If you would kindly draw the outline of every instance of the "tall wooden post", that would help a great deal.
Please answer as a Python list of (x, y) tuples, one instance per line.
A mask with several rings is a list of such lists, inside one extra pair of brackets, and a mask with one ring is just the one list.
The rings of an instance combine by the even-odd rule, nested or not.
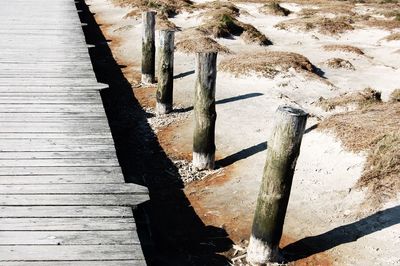
[(208, 53), (196, 53), (196, 75), (194, 107), (194, 112), (195, 124), (193, 142), (193, 164), (194, 168), (199, 170), (208, 169), (213, 169), (215, 165), (215, 123), (216, 119), (215, 100), (215, 94), (216, 78), (217, 70), (216, 68), (217, 52), (210, 52)]
[(258, 197), (253, 223), (251, 236), (247, 252), (247, 261), (253, 264), (264, 264), (268, 262), (273, 262), (279, 260), (279, 252), (278, 248), (281, 237), (287, 207), (295, 168), (306, 123), (307, 117), (307, 113), (301, 110), (287, 106), (280, 106), (276, 112), (275, 123), (271, 138), (268, 143), (267, 156), (261, 186)]
[(156, 13), (153, 11), (146, 12), (142, 13), (142, 24), (143, 22), (142, 34), (142, 83), (150, 84), (155, 82), (155, 17)]
[(158, 70), (158, 84), (156, 96), (157, 100), (156, 107), (156, 113), (160, 115), (168, 113), (172, 111), (173, 97), (173, 76), (174, 54), (174, 31), (170, 30), (161, 30), (159, 38), (159, 43)]

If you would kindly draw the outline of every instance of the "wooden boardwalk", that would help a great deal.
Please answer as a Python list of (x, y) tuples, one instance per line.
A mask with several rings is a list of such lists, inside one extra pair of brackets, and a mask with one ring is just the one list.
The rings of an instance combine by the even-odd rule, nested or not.
[(97, 83), (92, 67), (74, 0), (13, 0), (0, 3), (0, 265), (146, 265), (138, 238), (131, 207), (149, 199), (147, 189), (133, 184), (125, 184), (116, 156), (114, 145), (100, 96), (99, 91), (103, 86)]

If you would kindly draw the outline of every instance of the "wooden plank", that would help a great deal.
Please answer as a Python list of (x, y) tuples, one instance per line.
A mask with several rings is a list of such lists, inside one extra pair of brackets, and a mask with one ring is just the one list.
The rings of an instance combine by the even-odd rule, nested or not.
[[(102, 122), (106, 128), (108, 125), (108, 121), (105, 115), (100, 117), (98, 114), (94, 114), (91, 116), (87, 116), (71, 115), (69, 116), (64, 114), (64, 115), (57, 116), (57, 114), (53, 114), (48, 116), (40, 116), (41, 113), (35, 115), (31, 113), (25, 116), (24, 114), (16, 113), (3, 113), (0, 117), (0, 122), (48, 122), (52, 123), (67, 122), (83, 123), (92, 122), (92, 121), (98, 123)], [(55, 135), (57, 134), (52, 134)]]
[[(86, 79), (81, 78), (77, 79), (69, 78), (40, 78), (42, 79), (34, 78), (21, 78), (17, 79), (13, 78), (2, 78), (4, 79), (0, 79), (0, 86), (4, 86), (17, 85), (21, 86), (28, 85), (54, 85), (52, 86), (59, 85), (69, 86), (90, 85), (94, 85), (96, 84), (96, 80), (91, 78), (84, 78)], [(80, 64), (77, 61), (76, 65)]]
[[(115, 144), (111, 138), (100, 138), (82, 137), (80, 138), (58, 138), (46, 139), (42, 138), (22, 139), (22, 138), (2, 140), (0, 143), (0, 150), (5, 152), (8, 148), (15, 147), (22, 147), (29, 146), (33, 147), (40, 146), (55, 146), (62, 145), (69, 146), (73, 147), (77, 145), (82, 146), (89, 146), (98, 145), (99, 147), (104, 146), (112, 146)], [(0, 121), (0, 125), (2, 124)]]
[(0, 218), (0, 233), (3, 231), (101, 231), (136, 230), (135, 220), (131, 217), (123, 218), (76, 218), (78, 217), (48, 218), (41, 217), (39, 218)]
[(2, 132), (4, 133), (0, 133), (0, 139), (97, 139), (95, 138), (104, 139), (111, 139), (112, 137), (111, 133), (109, 132), (101, 132), (79, 133), (32, 133), (22, 132), (6, 133)]
[(52, 261), (48, 262), (44, 261), (17, 262), (2, 262), (2, 266), (145, 266), (147, 265), (145, 261), (143, 260), (117, 260), (95, 261), (62, 261), (58, 260), (60, 261)]
[(124, 217), (132, 218), (132, 210), (130, 207), (108, 206), (43, 206), (23, 207), (25, 206), (10, 207), (0, 206), (0, 218), (64, 218), (68, 217), (85, 218), (93, 218), (97, 217), (106, 218), (126, 218)]
[(20, 85), (13, 83), (14, 84), (2, 85), (2, 87), (8, 87), (17, 89), (20, 88), (20, 89), (25, 88), (51, 88), (55, 90), (56, 89), (83, 89), (87, 88), (100, 89), (108, 87), (108, 85), (103, 83), (85, 84), (78, 84), (72, 85), (68, 84), (48, 85), (42, 85), (32, 84), (24, 85)]
[(50, 123), (40, 122), (36, 123), (18, 122), (0, 122), (0, 132), (4, 133), (23, 132), (28, 133), (26, 132), (35, 133), (56, 133), (60, 132), (65, 133), (74, 133), (78, 132), (82, 133), (87, 132), (107, 132), (110, 130), (104, 126), (104, 124), (92, 122), (90, 123), (71, 123), (73, 122), (67, 124), (66, 122), (62, 123)]
[(103, 104), (43, 104), (0, 104), (0, 113), (24, 113), (28, 112), (35, 113), (74, 113), (78, 112), (85, 113), (97, 113), (104, 114)]
[[(32, 152), (36, 151), (43, 152), (65, 152), (63, 151), (70, 152), (97, 152), (95, 151), (104, 152), (111, 152), (115, 150), (114, 146), (111, 144), (102, 145), (98, 144), (59, 144), (55, 145), (49, 144), (45, 144), (41, 145), (37, 143), (37, 145), (10, 145), (10, 143), (5, 143), (4, 141), (0, 141), (0, 150), (3, 152)], [(21, 138), (21, 143), (23, 140)]]
[(137, 234), (131, 230), (125, 231), (84, 231), (86, 232), (78, 231), (4, 231), (0, 233), (0, 246), (3, 245), (127, 245), (140, 244)]
[(41, 97), (32, 95), (32, 97), (25, 97), (11, 96), (5, 97), (0, 94), (0, 104), (5, 104), (16, 103), (21, 104), (25, 103), (46, 104), (46, 103), (51, 104), (59, 104), (57, 103), (66, 104), (70, 103), (79, 104), (102, 104), (102, 102), (101, 98), (96, 96), (88, 97), (71, 96), (57, 97), (50, 97), (52, 96), (45, 97)]
[(52, 92), (82, 92), (86, 91), (91, 92), (97, 92), (107, 87), (106, 86), (92, 87), (91, 86), (85, 87), (66, 87), (46, 86), (0, 86), (0, 91), (1, 93), (6, 92), (24, 92), (33, 93), (37, 92), (41, 93)]
[(146, 187), (130, 183), (118, 183), (120, 184), (113, 183), (105, 184), (103, 183), (97, 184), (91, 183), (93, 184), (45, 184), (47, 185), (40, 184), (8, 185), (4, 185), (0, 186), (0, 195), (52, 195), (75, 194), (87, 194), (91, 195), (100, 194), (131, 194), (135, 195), (142, 194), (148, 194), (148, 191)]
[(112, 159), (116, 160), (116, 154), (113, 150), (109, 152), (0, 152), (0, 160), (21, 159), (76, 159), (74, 160), (83, 159)]
[(20, 158), (16, 159), (0, 159), (0, 167), (22, 167), (26, 166), (41, 167), (49, 166), (53, 167), (62, 166), (78, 166), (76, 167), (85, 166), (91, 166), (89, 167), (98, 166), (119, 166), (118, 160), (115, 158), (109, 159), (87, 158), (83, 158), (77, 159), (73, 158), (65, 159), (64, 158), (58, 159), (38, 159), (34, 158), (28, 159), (23, 159)]
[(10, 176), (6, 175), (0, 175), (0, 185), (9, 184), (30, 184), (34, 182), (37, 184), (58, 183), (119, 183), (124, 181), (124, 177), (121, 173), (101, 175), (84, 173), (85, 174), (64, 175), (60, 174), (46, 175), (41, 174), (31, 175), (14, 175)]
[(100, 175), (117, 174), (121, 174), (121, 170), (120, 167), (114, 167), (110, 166), (106, 167), (98, 167), (100, 166), (92, 167), (33, 167), (28, 166), (24, 167), (4, 167), (0, 168), (0, 175), (6, 176), (21, 175), (93, 175), (95, 174)]
[(43, 195), (0, 195), (0, 205), (7, 206), (135, 206), (148, 200), (148, 195), (142, 194), (96, 194), (92, 195), (88, 194), (67, 194)]
[(139, 245), (91, 245), (69, 246), (58, 245), (54, 246), (50, 245), (48, 246), (0, 246), (0, 262), (5, 261), (48, 261), (67, 260), (74, 261), (97, 260), (101, 261), (108, 260), (122, 259), (129, 260), (143, 260), (144, 258)]

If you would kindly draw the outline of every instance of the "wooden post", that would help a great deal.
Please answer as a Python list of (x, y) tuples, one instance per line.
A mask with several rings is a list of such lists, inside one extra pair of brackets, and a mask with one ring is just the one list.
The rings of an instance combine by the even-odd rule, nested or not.
[(150, 84), (155, 82), (155, 17), (156, 13), (153, 11), (150, 11), (142, 13), (142, 21), (143, 25), (142, 32), (142, 79), (141, 77), (142, 83)]
[(158, 73), (158, 84), (156, 96), (157, 100), (156, 107), (156, 112), (158, 115), (162, 114), (166, 114), (172, 111), (173, 97), (173, 76), (174, 54), (174, 31), (170, 30), (160, 30), (159, 42)]
[(255, 265), (264, 264), (268, 262), (277, 262), (280, 258), (278, 247), (280, 241), (294, 173), (295, 168), (305, 127), (308, 114), (302, 110), (286, 106), (280, 106), (276, 113), (275, 123), (271, 139), (268, 143), (267, 156), (261, 186), (258, 197), (252, 228), (252, 232), (247, 252), (247, 261)]
[(217, 52), (211, 52), (207, 53), (196, 53), (196, 72), (195, 95), (194, 110), (195, 124), (193, 142), (193, 164), (194, 168), (199, 170), (208, 169), (213, 169), (215, 164), (215, 123), (216, 119), (215, 98), (216, 74), (217, 74), (216, 66)]

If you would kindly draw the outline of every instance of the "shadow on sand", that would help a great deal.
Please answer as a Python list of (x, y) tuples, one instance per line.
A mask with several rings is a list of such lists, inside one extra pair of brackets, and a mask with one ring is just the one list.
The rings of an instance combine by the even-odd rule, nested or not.
[(285, 258), (289, 262), (305, 258), (318, 253), (326, 251), (342, 244), (356, 241), (362, 237), (400, 223), (400, 206), (393, 207), (383, 210), (360, 220), (346, 225), (341, 226), (319, 235), (315, 236), (307, 237), (298, 241), (288, 245), (281, 250)]
[(183, 190), (183, 184), (179, 177), (177, 169), (167, 156), (161, 147), (156, 136), (148, 124), (146, 118), (146, 113), (142, 108), (133, 94), (131, 86), (121, 73), (121, 68), (114, 59), (107, 42), (88, 7), (83, 0), (79, 0), (76, 5), (78, 10), (82, 10), (79, 14), (82, 22), (88, 24), (83, 27), (87, 43), (94, 46), (89, 51), (98, 81), (107, 84), (110, 88), (100, 91), (115, 144), (118, 158), (126, 181), (147, 186), (149, 190), (151, 200), (139, 206), (134, 212), (139, 236), (148, 265), (228, 265), (228, 259), (216, 253), (230, 250), (232, 243), (223, 229), (209, 226), (205, 226), (192, 207)]

